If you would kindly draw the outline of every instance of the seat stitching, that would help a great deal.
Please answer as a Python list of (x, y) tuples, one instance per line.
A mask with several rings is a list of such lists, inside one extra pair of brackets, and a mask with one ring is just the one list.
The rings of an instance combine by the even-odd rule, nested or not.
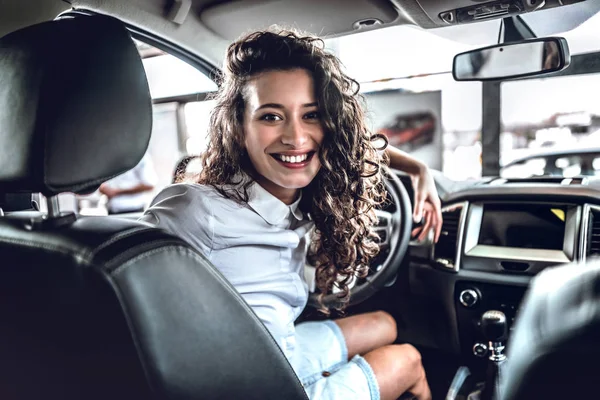
[(130, 236), (134, 234), (152, 230), (156, 228), (153, 227), (136, 227), (119, 233), (115, 235), (103, 242), (97, 246), (95, 248), (91, 253), (92, 256), (95, 256), (97, 253), (119, 240)]

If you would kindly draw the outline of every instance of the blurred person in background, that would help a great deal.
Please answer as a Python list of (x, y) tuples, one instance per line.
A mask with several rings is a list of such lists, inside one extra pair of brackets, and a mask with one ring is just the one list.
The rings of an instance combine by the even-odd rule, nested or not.
[(157, 182), (157, 176), (150, 157), (147, 152), (140, 162), (132, 169), (102, 184), (99, 189), (100, 193), (106, 196), (107, 200), (106, 208), (109, 214), (115, 214), (137, 212), (142, 212), (152, 199), (154, 189)]

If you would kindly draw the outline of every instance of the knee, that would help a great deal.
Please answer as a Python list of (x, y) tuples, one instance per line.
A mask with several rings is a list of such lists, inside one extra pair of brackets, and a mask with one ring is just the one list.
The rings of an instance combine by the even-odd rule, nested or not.
[(397, 334), (397, 327), (396, 322), (392, 315), (384, 311), (377, 311), (372, 313), (373, 322), (375, 326), (379, 326), (385, 333), (386, 339), (388, 339), (387, 342), (392, 343), (396, 340)]
[(405, 365), (414, 373), (417, 380), (425, 379), (425, 370), (423, 367), (423, 362), (421, 358), (421, 353), (412, 345), (407, 343), (398, 345), (399, 351), (401, 351), (403, 357), (405, 361)]
[(420, 353), (413, 345), (409, 344), (402, 344), (397, 346), (401, 352), (402, 352), (405, 358), (410, 365), (416, 369), (421, 368), (422, 370), (422, 358)]
[(421, 355), (417, 349), (413, 346), (408, 344), (400, 345), (387, 345), (366, 354), (365, 358), (374, 369), (376, 371), (384, 371), (385, 376), (393, 377), (393, 381), (404, 382), (409, 388), (426, 379), (424, 370), (421, 359)]
[(398, 374), (403, 375), (409, 372), (413, 379), (417, 381), (423, 379), (425, 376), (425, 372), (422, 363), (422, 358), (420, 352), (413, 346), (409, 344), (402, 344), (400, 345), (393, 345), (394, 351), (396, 354), (395, 360), (397, 360), (396, 366), (398, 367)]

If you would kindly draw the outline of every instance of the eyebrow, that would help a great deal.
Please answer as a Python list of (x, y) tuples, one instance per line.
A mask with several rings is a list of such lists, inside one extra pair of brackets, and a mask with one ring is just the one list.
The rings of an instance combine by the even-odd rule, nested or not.
[[(266, 103), (257, 108), (256, 111), (266, 108), (284, 109), (285, 108), (282, 104), (274, 103)], [(311, 103), (307, 103), (302, 105), (303, 108), (306, 108), (318, 106), (318, 102), (313, 102)]]

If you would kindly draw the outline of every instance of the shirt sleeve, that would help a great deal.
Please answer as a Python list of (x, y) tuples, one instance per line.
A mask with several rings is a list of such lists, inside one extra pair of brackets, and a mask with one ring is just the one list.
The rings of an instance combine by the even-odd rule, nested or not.
[(141, 220), (154, 225), (186, 241), (210, 260), (214, 237), (214, 216), (211, 210), (211, 202), (210, 197), (200, 185), (177, 184), (166, 187), (153, 199), (150, 206), (139, 220)]

